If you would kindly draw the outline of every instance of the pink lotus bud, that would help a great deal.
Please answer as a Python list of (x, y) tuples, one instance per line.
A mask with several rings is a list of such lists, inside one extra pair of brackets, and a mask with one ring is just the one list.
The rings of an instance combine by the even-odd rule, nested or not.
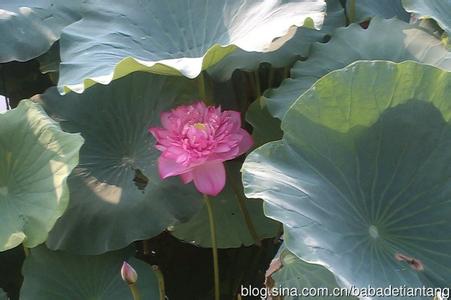
[(121, 270), (121, 276), (124, 281), (128, 284), (135, 284), (137, 281), (138, 277), (137, 273), (131, 265), (124, 261)]
[(194, 181), (196, 189), (204, 194), (215, 196), (221, 192), (225, 185), (226, 176), (223, 162), (239, 156), (249, 150), (253, 143), (252, 139), (248, 132), (241, 128), (241, 117), (239, 112), (233, 111), (221, 111), (221, 107), (207, 106), (201, 101), (190, 105), (180, 106), (170, 111), (161, 113), (161, 121), (162, 127), (149, 128), (149, 132), (157, 139), (156, 148), (162, 152), (158, 160), (159, 175), (163, 179), (173, 176), (180, 176), (184, 184)]

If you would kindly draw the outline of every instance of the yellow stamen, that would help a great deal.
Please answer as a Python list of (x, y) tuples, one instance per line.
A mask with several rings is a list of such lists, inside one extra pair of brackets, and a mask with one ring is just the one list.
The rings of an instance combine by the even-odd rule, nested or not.
[(205, 130), (206, 129), (206, 125), (203, 123), (195, 123), (193, 126), (197, 129), (201, 130)]

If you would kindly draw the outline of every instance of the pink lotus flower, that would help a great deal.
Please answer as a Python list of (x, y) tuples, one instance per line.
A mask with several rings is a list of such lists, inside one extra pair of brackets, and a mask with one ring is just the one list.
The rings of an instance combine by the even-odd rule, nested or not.
[(172, 176), (180, 176), (185, 184), (193, 181), (198, 191), (205, 194), (215, 196), (221, 192), (225, 185), (226, 176), (223, 162), (234, 158), (246, 152), (254, 144), (248, 132), (241, 128), (241, 120), (240, 113), (235, 111), (221, 111), (221, 107), (207, 106), (202, 102), (198, 102), (191, 105), (177, 107), (169, 112), (162, 112), (161, 117), (162, 128), (149, 128), (149, 132), (157, 139), (156, 148), (162, 152), (158, 160), (159, 175), (162, 179)]

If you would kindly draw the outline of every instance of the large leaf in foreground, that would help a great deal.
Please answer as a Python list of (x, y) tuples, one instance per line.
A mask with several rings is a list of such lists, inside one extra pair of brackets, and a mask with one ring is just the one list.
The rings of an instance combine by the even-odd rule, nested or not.
[(86, 254), (96, 254), (125, 247), (135, 240), (146, 239), (161, 233), (168, 226), (188, 219), (199, 210), (202, 197), (191, 185), (183, 185), (177, 177), (162, 181), (158, 174), (156, 162), (160, 152), (154, 148), (154, 140), (147, 131), (148, 127), (160, 124), (160, 113), (180, 104), (197, 98), (197, 85), (191, 80), (175, 77), (162, 77), (146, 73), (135, 73), (112, 83), (109, 87), (98, 85), (81, 95), (73, 93), (61, 97), (56, 89), (51, 89), (41, 97), (42, 104), (51, 116), (59, 121), (64, 130), (70, 132), (80, 132), (86, 141), (80, 152), (80, 162), (68, 180), (71, 193), (71, 200), (67, 211), (52, 231), (47, 242), (50, 249), (61, 249)]
[(0, 231), (0, 251), (10, 249), (22, 243), (27, 247), (34, 247), (45, 241), (49, 232), (58, 218), (62, 215), (67, 206), (68, 198), (68, 191), (66, 180), (72, 170), (78, 162), (78, 155), (83, 139), (77, 134), (64, 133), (52, 119), (48, 117), (40, 106), (28, 100), (23, 100), (17, 108), (0, 115), (0, 218), (1, 222)]
[(0, 0), (0, 36), (2, 40), (0, 44), (0, 63), (8, 62), (13, 60), (22, 61), (26, 61), (34, 58), (46, 52), (59, 37), (64, 27), (75, 22), (81, 18), (81, 1), (77, 0), (70, 1), (56, 0), (36, 0), (32, 1), (28, 0)]
[(238, 69), (248, 71), (253, 71), (257, 69), (261, 63), (269, 63), (272, 67), (277, 68), (288, 66), (298, 59), (307, 57), (312, 43), (322, 41), (337, 27), (345, 26), (346, 20), (343, 8), (339, 0), (329, 0), (327, 3), (327, 9), (325, 18), (321, 30), (305, 27), (298, 28), (294, 36), (278, 49), (270, 52), (248, 52), (241, 49), (237, 49), (218, 63), (207, 70), (210, 75), (216, 80), (223, 81), (230, 79), (234, 71)]
[[(219, 248), (228, 248), (245, 246), (249, 246), (254, 244), (262, 239), (276, 236), (280, 225), (267, 217), (263, 214), (262, 200), (258, 199), (246, 199), (243, 193), (241, 182), (239, 179), (241, 175), (240, 170), (241, 164), (237, 162), (226, 162), (227, 170), (227, 184), (224, 190), (217, 196), (210, 199), (212, 205), (214, 218), (216, 225), (216, 232), (217, 244)], [(171, 234), (178, 238), (203, 247), (211, 247), (211, 240), (208, 215), (205, 205), (202, 210), (188, 222), (174, 226), (171, 230)], [(247, 213), (248, 218), (245, 217)]]
[(83, 299), (96, 300), (133, 300), (132, 295), (128, 286), (121, 278), (120, 273), (122, 262), (126, 260), (138, 273), (137, 286), (141, 295), (142, 299), (161, 299), (158, 282), (158, 278), (150, 266), (143, 262), (130, 257), (133, 252), (127, 250), (112, 252), (96, 256), (84, 256), (72, 255), (59, 251), (50, 251), (43, 245), (32, 250), (30, 255), (25, 261), (23, 269), (24, 281), (21, 291), (21, 300), (79, 300)]
[(292, 37), (295, 27), (305, 25), (317, 28), (321, 26), (325, 9), (325, 2), (321, 0), (262, 1), (218, 0), (202, 0), (142, 1), (138, 0), (124, 1), (94, 0), (89, 5), (90, 13), (85, 15), (82, 20), (66, 28), (61, 39), (61, 63), (59, 86), (60, 90), (81, 92), (96, 82), (107, 84), (113, 80), (139, 70), (168, 75), (182, 75), (193, 79), (203, 70), (216, 63), (238, 47), (247, 51), (267, 52), (278, 48), (288, 39)]
[(396, 19), (386, 20), (374, 18), (367, 29), (363, 29), (358, 24), (353, 24), (346, 28), (337, 29), (328, 43), (324, 44), (317, 43), (312, 47), (311, 56), (305, 61), (298, 61), (292, 69), (291, 78), (285, 80), (279, 88), (267, 92), (264, 96), (271, 114), (281, 119), (293, 102), (317, 80), (331, 71), (342, 68), (351, 63), (358, 60), (387, 60), (397, 62), (412, 60), (437, 66), (447, 70), (451, 70), (451, 54), (439, 39), (431, 35), (423, 28), (407, 24)]
[(284, 139), (261, 146), (249, 155), (243, 167), (243, 177), (246, 196), (262, 198), (268, 205), (264, 207), (267, 215), (285, 224), (285, 242), (288, 249), (306, 261), (322, 264), (348, 285), (381, 287), (405, 285), (412, 287), (432, 286), (447, 287), (451, 276), (451, 221), (449, 217), (451, 213), (451, 167), (451, 123), (451, 76), (449, 72), (430, 66), (409, 62), (397, 64), (389, 62), (357, 62), (343, 69), (328, 74), (302, 95), (287, 113), (282, 123)]
[(437, 21), (437, 22), (449, 35), (451, 32), (451, 0), (402, 0), (402, 3), (405, 9), (408, 11), (416, 14), (422, 18), (431, 18)]
[(8, 300), (8, 295), (2, 290), (4, 289), (0, 289), (0, 300)]

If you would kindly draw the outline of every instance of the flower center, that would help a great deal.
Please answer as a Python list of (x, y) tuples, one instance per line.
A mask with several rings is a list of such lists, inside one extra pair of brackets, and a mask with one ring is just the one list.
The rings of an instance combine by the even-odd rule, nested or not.
[(195, 128), (199, 130), (204, 130), (206, 129), (206, 125), (203, 123), (196, 123), (192, 126)]

